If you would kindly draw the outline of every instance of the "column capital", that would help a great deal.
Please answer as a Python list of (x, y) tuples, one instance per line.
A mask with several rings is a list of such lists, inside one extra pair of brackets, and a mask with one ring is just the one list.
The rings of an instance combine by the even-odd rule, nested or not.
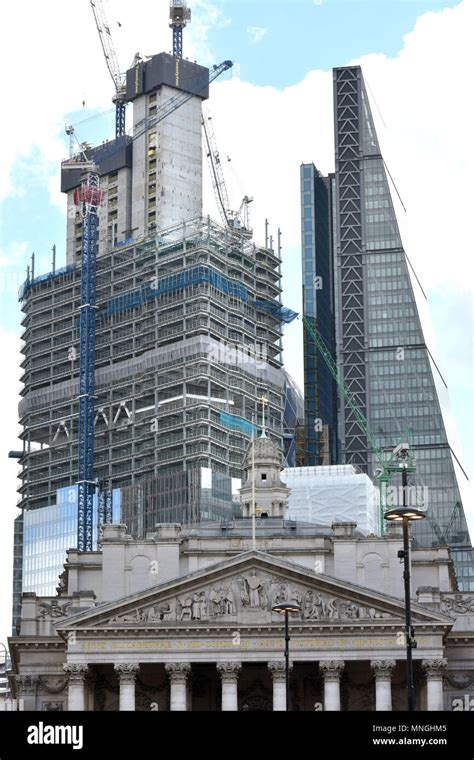
[(24, 695), (30, 695), (35, 694), (36, 688), (40, 681), (40, 677), (36, 675), (26, 674), (19, 675), (15, 675), (15, 680), (18, 690)]
[(428, 659), (422, 660), (422, 667), (425, 672), (428, 679), (440, 679), (443, 677), (443, 673), (447, 666), (448, 662), (446, 658), (441, 658), (437, 659)]
[(140, 668), (139, 664), (127, 663), (118, 663), (114, 665), (114, 670), (118, 675), (121, 683), (134, 683), (139, 672)]
[(396, 667), (396, 660), (370, 660), (370, 666), (374, 671), (376, 679), (380, 679), (387, 680), (391, 679), (392, 670)]
[(327, 661), (323, 661), (319, 663), (319, 668), (322, 673), (324, 677), (325, 681), (339, 681), (345, 666), (345, 662), (342, 660), (329, 660)]
[(172, 683), (186, 683), (187, 678), (191, 671), (191, 667), (190, 663), (184, 662), (178, 663), (165, 663), (165, 669)]
[(236, 682), (242, 669), (242, 665), (241, 662), (221, 662), (216, 664), (216, 668), (223, 682)]
[[(285, 681), (286, 677), (286, 672), (285, 661), (277, 660), (279, 661), (271, 661), (267, 663), (267, 667), (271, 674), (274, 681)], [(293, 664), (290, 660), (289, 667), (290, 672), (292, 670)]]
[(69, 678), (69, 683), (76, 682), (83, 682), (85, 679), (89, 671), (89, 667), (87, 664), (79, 663), (67, 663), (63, 665), (63, 671), (68, 674)]

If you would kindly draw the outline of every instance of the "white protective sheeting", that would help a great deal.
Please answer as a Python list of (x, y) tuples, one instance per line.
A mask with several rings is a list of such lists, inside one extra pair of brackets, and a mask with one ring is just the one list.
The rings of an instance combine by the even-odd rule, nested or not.
[(283, 470), (281, 479), (290, 489), (288, 517), (297, 521), (312, 522), (329, 527), (335, 521), (356, 522), (358, 531), (366, 535), (370, 533), (380, 535), (380, 506), (379, 489), (375, 486), (367, 475), (360, 473), (351, 465), (337, 465), (333, 466), (287, 468)]

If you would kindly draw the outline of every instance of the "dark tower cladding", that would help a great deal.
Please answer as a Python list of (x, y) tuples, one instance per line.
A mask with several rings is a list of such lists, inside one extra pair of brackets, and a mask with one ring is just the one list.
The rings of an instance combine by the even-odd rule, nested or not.
[[(323, 177), (313, 164), (302, 164), (301, 168), (302, 252), (303, 312), (313, 328), (317, 330), (335, 360), (334, 321), (334, 285), (332, 255), (332, 227), (331, 178)], [(305, 466), (337, 464), (338, 457), (336, 384), (326, 363), (322, 360), (305, 323), (303, 327), (304, 335), (305, 419), (304, 436)]]

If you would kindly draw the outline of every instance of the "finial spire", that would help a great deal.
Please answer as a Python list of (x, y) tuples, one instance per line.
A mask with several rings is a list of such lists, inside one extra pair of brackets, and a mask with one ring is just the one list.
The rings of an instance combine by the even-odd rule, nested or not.
[(266, 431), (265, 409), (265, 408), (268, 404), (268, 399), (264, 394), (260, 399), (260, 401), (262, 405), (262, 430), (260, 438), (267, 438)]

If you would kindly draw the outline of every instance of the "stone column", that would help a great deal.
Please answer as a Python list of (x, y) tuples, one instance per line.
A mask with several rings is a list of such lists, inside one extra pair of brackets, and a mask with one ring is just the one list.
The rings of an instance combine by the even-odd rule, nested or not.
[[(268, 669), (272, 675), (273, 683), (273, 711), (287, 711), (286, 698), (286, 676), (285, 661), (272, 661), (268, 663)], [(290, 663), (290, 672), (292, 667), (292, 663)]]
[(237, 685), (242, 666), (240, 662), (221, 662), (216, 665), (219, 674), (221, 678), (222, 686), (222, 711), (238, 711), (238, 690)]
[(68, 711), (83, 711), (86, 709), (85, 696), (85, 679), (88, 672), (88, 664), (68, 663), (63, 666), (63, 670), (69, 675), (68, 690)]
[(119, 663), (114, 665), (114, 671), (118, 674), (120, 687), (119, 710), (122, 711), (135, 711), (135, 684), (139, 669), (139, 664), (125, 664)]
[(447, 665), (447, 659), (441, 658), (434, 660), (422, 660), (422, 666), (425, 671), (427, 680), (427, 711), (441, 711), (444, 709), (443, 698), (443, 672)]
[(392, 711), (391, 678), (392, 672), (396, 664), (395, 660), (372, 660), (370, 664), (375, 673), (375, 711)]
[(21, 674), (22, 675), (15, 675), (17, 700), (22, 700), (22, 709), (29, 711), (34, 711), (37, 709), (36, 702), (36, 690), (40, 680), (38, 676)]
[(344, 661), (340, 660), (331, 660), (324, 662), (320, 662), (319, 666), (324, 678), (324, 711), (340, 711), (340, 680), (344, 667)]
[(169, 663), (165, 665), (165, 669), (170, 679), (171, 690), (170, 695), (170, 707), (171, 711), (187, 711), (186, 684), (187, 678), (191, 671), (191, 664), (182, 662), (180, 663)]

